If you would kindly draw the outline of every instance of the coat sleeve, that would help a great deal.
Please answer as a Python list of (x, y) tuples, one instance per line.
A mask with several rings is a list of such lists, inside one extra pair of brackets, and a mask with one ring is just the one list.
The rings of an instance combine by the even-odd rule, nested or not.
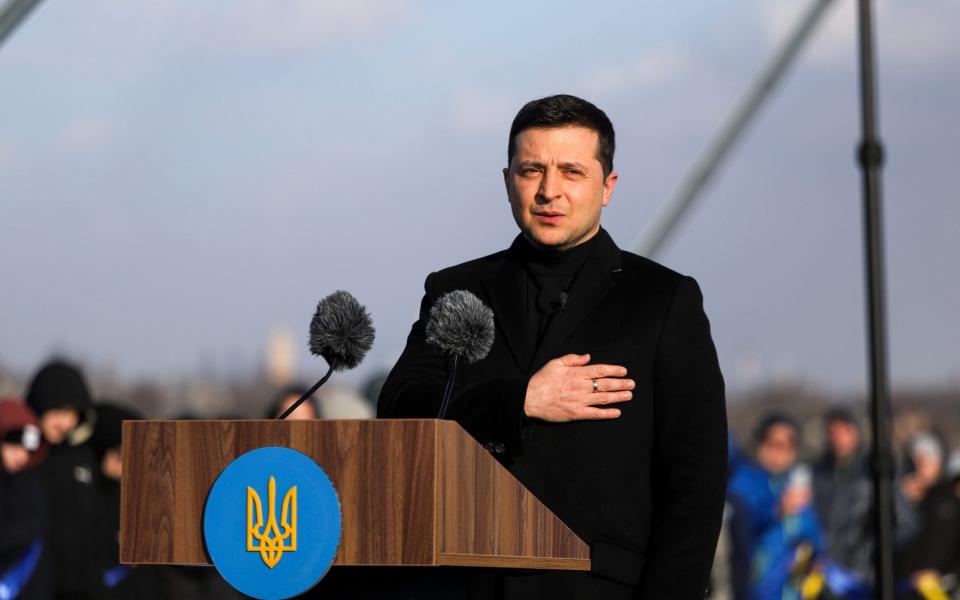
[(727, 475), (727, 434), (724, 386), (699, 287), (692, 278), (686, 277), (677, 285), (661, 331), (654, 368), (654, 454), (651, 492), (653, 500), (652, 528), (646, 553), (647, 560), (640, 586), (640, 598), (702, 599), (705, 594), (721, 523)]
[[(378, 400), (378, 418), (437, 418), (448, 374), (447, 360), (441, 353), (426, 342), (425, 328), (432, 305), (441, 294), (436, 272), (427, 277), (418, 320), (414, 323), (403, 352), (384, 384)], [(463, 376), (461, 367), (447, 411), (447, 418), (456, 421), (482, 444), (494, 444), (500, 453), (519, 445), (523, 416), (523, 407), (528, 380), (523, 378), (507, 378), (478, 382)]]

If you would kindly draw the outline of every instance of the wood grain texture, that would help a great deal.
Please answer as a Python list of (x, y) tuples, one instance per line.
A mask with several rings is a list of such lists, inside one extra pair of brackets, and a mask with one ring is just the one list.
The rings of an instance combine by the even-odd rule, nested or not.
[(205, 500), (217, 476), (234, 458), (263, 446), (284, 446), (302, 452), (317, 462), (331, 479), (341, 500), (344, 532), (334, 565), (417, 565), (510, 566), (530, 568), (589, 568), (588, 548), (454, 422), (427, 420), (259, 421), (128, 421), (123, 424), (124, 476), (122, 480), (120, 546), (121, 562), (135, 564), (210, 564), (203, 545), (202, 522)]
[(590, 570), (589, 547), (554, 515), (508, 471), (456, 424), (450, 421), (438, 421), (440, 462), (438, 476), (438, 525), (437, 530), (438, 564), (456, 566), (513, 566), (520, 561), (528, 568), (547, 568), (577, 570)]

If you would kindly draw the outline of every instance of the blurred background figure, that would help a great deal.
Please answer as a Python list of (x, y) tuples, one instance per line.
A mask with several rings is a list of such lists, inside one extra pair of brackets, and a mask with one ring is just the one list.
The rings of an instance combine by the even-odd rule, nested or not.
[(746, 460), (732, 473), (728, 489), (728, 501), (731, 512), (729, 525), (733, 547), (732, 566), (735, 596), (739, 600), (757, 600), (799, 598), (800, 586), (822, 544), (820, 528), (812, 507), (811, 473), (808, 467), (798, 464), (799, 428), (793, 420), (783, 414), (775, 413), (765, 417), (754, 430), (754, 461)]
[(900, 489), (904, 497), (911, 503), (915, 505), (921, 503), (928, 490), (940, 481), (943, 472), (944, 460), (946, 452), (945, 444), (937, 434), (928, 431), (915, 434), (907, 444), (905, 473), (901, 480)]
[[(313, 419), (369, 419), (375, 416), (374, 405), (362, 394), (350, 387), (334, 384), (328, 384), (302, 403), (295, 411), (288, 416), (286, 420)], [(276, 419), (309, 389), (304, 386), (294, 385), (282, 389), (277, 394), (265, 413), (265, 418)]]
[(127, 599), (146, 600), (165, 597), (160, 586), (162, 582), (160, 571), (157, 567), (133, 567), (119, 564), (120, 490), (120, 482), (123, 470), (121, 439), (123, 421), (143, 419), (139, 413), (109, 401), (96, 404), (96, 424), (89, 442), (97, 459), (98, 467), (95, 477), (95, 488), (100, 497), (102, 513), (99, 519), (97, 537), (92, 543), (91, 551), (96, 552), (101, 586), (101, 597), (112, 599)]
[(370, 419), (375, 417), (375, 404), (368, 401), (366, 397), (351, 387), (339, 384), (335, 384), (323, 387), (317, 394), (320, 418), (327, 419)]
[[(292, 406), (302, 395), (308, 391), (306, 386), (293, 385), (284, 388), (279, 391), (265, 413), (265, 418), (270, 419), (276, 419)], [(287, 420), (310, 420), (318, 418), (318, 413), (314, 396), (311, 396), (298, 406), (291, 414), (286, 417)]]
[(936, 598), (938, 593), (952, 593), (952, 598), (960, 598), (960, 450), (951, 456), (944, 479), (930, 486), (918, 504), (919, 532), (915, 538), (900, 555), (898, 570), (914, 590), (913, 598)]
[(87, 550), (98, 532), (101, 501), (94, 484), (99, 465), (88, 441), (94, 425), (95, 414), (92, 409), (92, 401), (85, 379), (77, 367), (62, 361), (53, 361), (42, 367), (33, 378), (27, 394), (27, 404), (37, 413), (43, 438), (50, 446), (49, 455), (38, 469), (47, 501), (49, 528), (48, 545), (50, 552), (43, 555), (50, 560), (54, 597), (80, 600), (97, 597), (100, 581), (97, 571), (96, 554)]
[[(820, 459), (814, 467), (814, 501), (817, 515), (823, 530), (825, 545), (825, 556), (864, 585), (872, 579), (873, 536), (870, 532), (872, 525), (869, 520), (872, 501), (872, 484), (867, 457), (862, 447), (861, 431), (856, 419), (847, 408), (833, 408), (827, 412), (824, 421), (826, 446)], [(829, 598), (834, 597), (828, 593), (823, 596)]]
[(45, 600), (52, 597), (49, 581), (49, 573), (45, 571), (45, 562), (41, 561), (47, 527), (47, 515), (42, 486), (34, 468), (43, 460), (46, 450), (36, 416), (30, 408), (17, 400), (5, 399), (0, 401), (0, 486), (0, 597), (22, 600)]

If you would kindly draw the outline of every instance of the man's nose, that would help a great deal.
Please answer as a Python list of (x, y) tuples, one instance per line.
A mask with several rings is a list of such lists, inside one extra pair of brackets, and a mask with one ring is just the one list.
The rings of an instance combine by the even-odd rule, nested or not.
[(538, 200), (545, 204), (556, 200), (562, 193), (559, 179), (556, 173), (551, 169), (547, 169), (543, 176), (538, 194)]

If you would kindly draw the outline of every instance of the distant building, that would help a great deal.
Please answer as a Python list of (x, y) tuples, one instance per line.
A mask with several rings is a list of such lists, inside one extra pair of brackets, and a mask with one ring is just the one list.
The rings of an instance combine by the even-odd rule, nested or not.
[(296, 372), (296, 345), (294, 336), (289, 328), (278, 326), (273, 328), (267, 340), (264, 369), (266, 377), (274, 386), (282, 386), (290, 384), (294, 379)]

